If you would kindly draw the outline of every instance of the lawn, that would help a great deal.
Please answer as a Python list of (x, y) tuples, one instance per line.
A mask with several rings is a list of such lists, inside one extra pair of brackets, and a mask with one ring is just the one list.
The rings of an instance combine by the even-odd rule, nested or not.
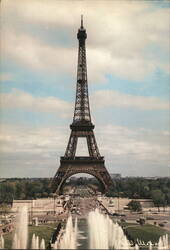
[[(164, 229), (153, 225), (147, 224), (146, 224), (142, 226), (137, 224), (131, 223), (123, 223), (123, 225), (126, 229), (129, 236), (134, 240), (138, 238), (140, 240), (144, 241), (145, 243), (151, 240), (153, 243), (158, 242), (160, 236), (165, 235), (167, 232), (170, 238), (170, 232), (165, 230)], [(56, 225), (54, 224), (49, 224), (47, 225), (40, 225), (36, 227), (37, 226), (29, 226), (29, 240), (28, 244), (29, 250), (31, 247), (31, 241), (33, 233), (37, 236), (39, 236), (40, 242), (42, 238), (44, 238), (46, 243), (46, 248)], [(5, 248), (7, 249), (11, 249), (12, 241), (12, 237), (13, 237), (12, 233), (10, 233), (4, 236), (5, 240)]]
[(168, 234), (170, 238), (170, 232), (165, 230), (164, 229), (153, 225), (147, 224), (140, 226), (142, 225), (138, 225), (131, 224), (127, 225), (125, 227), (128, 234), (133, 240), (137, 239), (137, 238), (145, 242), (147, 242), (151, 240), (153, 243), (158, 242), (160, 236), (167, 234)]
[[(33, 233), (34, 234), (37, 236), (39, 236), (40, 242), (43, 237), (46, 243), (46, 247), (47, 246), (49, 241), (56, 226), (55, 224), (50, 224), (48, 225), (31, 226), (28, 227), (29, 233), (29, 237), (28, 244), (29, 250), (31, 247), (31, 242)], [(13, 234), (11, 233), (4, 235), (5, 241), (5, 248), (7, 249), (11, 249), (12, 243)]]

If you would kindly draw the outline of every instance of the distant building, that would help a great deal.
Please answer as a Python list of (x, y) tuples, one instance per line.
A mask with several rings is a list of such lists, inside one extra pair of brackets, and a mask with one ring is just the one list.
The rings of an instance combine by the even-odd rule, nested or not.
[(152, 176), (154, 177), (143, 177), (144, 179), (151, 180), (155, 180), (163, 178), (168, 178), (166, 177)]
[(121, 174), (116, 173), (114, 174), (110, 174), (111, 178), (114, 179), (120, 179), (121, 178)]

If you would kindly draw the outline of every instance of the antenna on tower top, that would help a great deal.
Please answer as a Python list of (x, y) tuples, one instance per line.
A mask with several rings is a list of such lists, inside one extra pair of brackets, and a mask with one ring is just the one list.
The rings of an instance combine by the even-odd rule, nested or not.
[(81, 28), (83, 28), (83, 15), (81, 15)]

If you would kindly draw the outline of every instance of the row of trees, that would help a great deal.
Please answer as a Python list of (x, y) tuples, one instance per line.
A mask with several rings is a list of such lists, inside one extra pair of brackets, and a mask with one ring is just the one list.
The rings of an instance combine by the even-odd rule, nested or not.
[[(127, 197), (133, 199), (139, 199), (137, 198), (145, 199), (149, 198), (154, 200), (155, 205), (159, 206), (163, 206), (170, 205), (170, 178), (161, 178), (153, 180), (154, 179), (137, 178), (125, 178), (117, 179), (113, 180), (113, 184), (110, 188), (106, 195), (112, 197)], [(3, 182), (0, 182), (0, 203), (10, 203), (14, 199), (30, 199), (43, 198), (47, 197), (52, 196), (52, 191), (50, 185), (51, 180), (48, 178), (43, 179), (8, 179)], [(71, 181), (72, 185), (79, 185), (91, 183), (92, 184), (96, 184), (96, 179), (90, 179), (90, 182), (86, 179), (81, 178), (76, 181)]]
[(118, 179), (113, 181), (113, 184), (109, 191), (108, 190), (107, 196), (127, 197), (133, 199), (152, 199), (154, 203), (157, 207), (170, 205), (170, 178), (147, 179), (145, 178), (137, 178), (133, 177), (135, 178), (126, 178)]
[(48, 179), (8, 179), (0, 184), (0, 203), (11, 203), (13, 199), (32, 199), (49, 197), (51, 194), (50, 181), (51, 180), (47, 178)]

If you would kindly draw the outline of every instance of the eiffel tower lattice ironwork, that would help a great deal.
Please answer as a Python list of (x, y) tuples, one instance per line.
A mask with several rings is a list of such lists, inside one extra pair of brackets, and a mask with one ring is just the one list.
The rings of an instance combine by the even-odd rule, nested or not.
[[(72, 124), (70, 126), (71, 132), (69, 140), (64, 157), (60, 157), (60, 166), (53, 179), (52, 185), (54, 190), (57, 193), (61, 193), (63, 185), (68, 178), (73, 175), (79, 173), (86, 173), (91, 175), (97, 178), (101, 185), (104, 193), (108, 188), (112, 182), (111, 178), (104, 164), (104, 158), (100, 155), (93, 130), (94, 126), (91, 121), (90, 109), (89, 102), (88, 92), (87, 73), (86, 56), (86, 52), (85, 41), (87, 37), (86, 31), (83, 26), (83, 19), (81, 16), (81, 26), (78, 31), (77, 36), (79, 43), (78, 58), (77, 77), (77, 82), (76, 97), (74, 115)], [(76, 157), (76, 151), (78, 138), (85, 137), (87, 141), (89, 156), (85, 157), (84, 156)]]

